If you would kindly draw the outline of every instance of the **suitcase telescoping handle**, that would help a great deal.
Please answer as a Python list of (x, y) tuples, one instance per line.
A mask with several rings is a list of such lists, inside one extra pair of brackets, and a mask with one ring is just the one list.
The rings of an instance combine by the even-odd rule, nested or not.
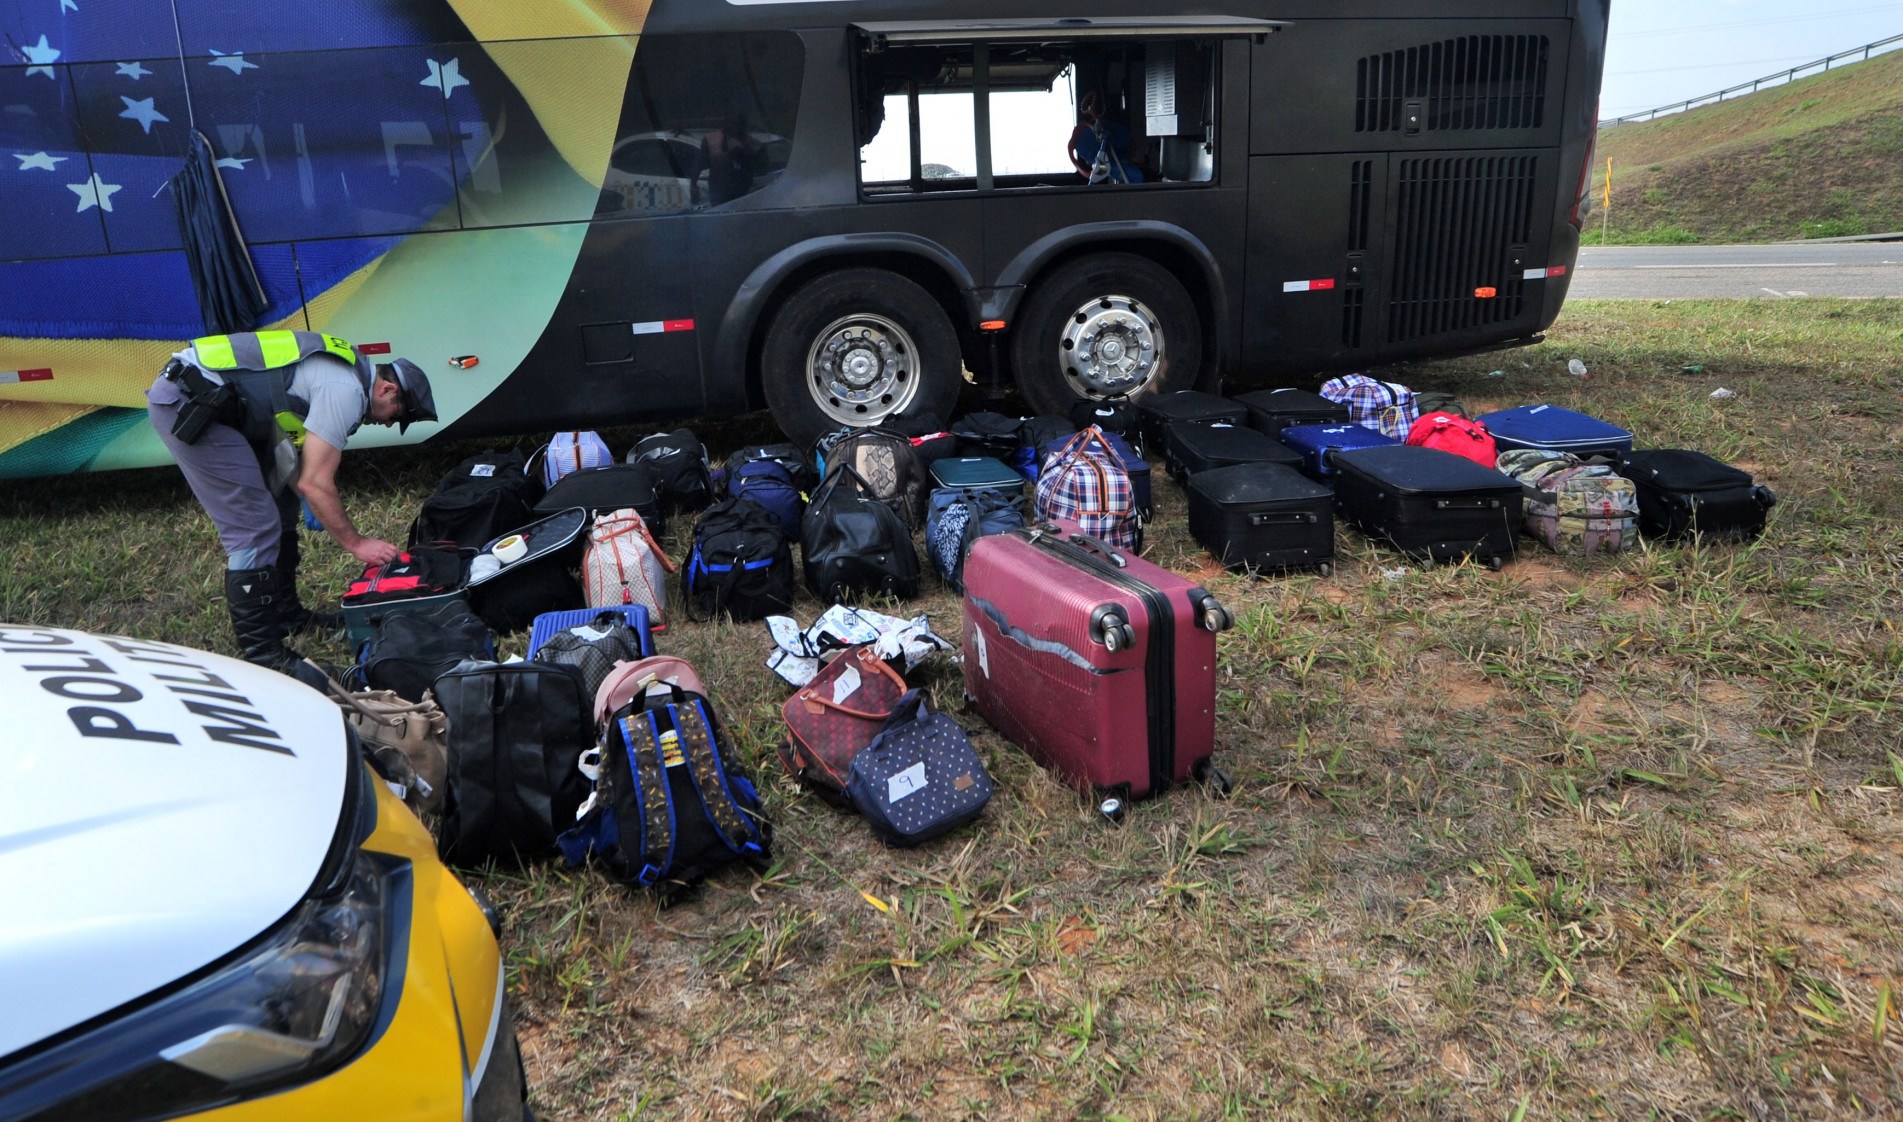
[(1502, 506), (1499, 499), (1477, 498), (1460, 500), (1442, 499), (1436, 500), (1435, 505), (1436, 510), (1474, 509), (1479, 510), (1498, 509)]
[(1312, 524), (1317, 522), (1317, 516), (1312, 512), (1256, 512), (1250, 516), (1250, 526), (1257, 527), (1273, 525)]

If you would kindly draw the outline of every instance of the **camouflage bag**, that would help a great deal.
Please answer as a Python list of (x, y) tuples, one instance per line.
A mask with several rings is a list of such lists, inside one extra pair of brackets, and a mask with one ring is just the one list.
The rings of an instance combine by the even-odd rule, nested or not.
[(1599, 553), (1616, 553), (1636, 547), (1638, 539), (1638, 505), (1636, 487), (1606, 463), (1584, 461), (1567, 453), (1536, 449), (1516, 449), (1501, 454), (1497, 467), (1527, 488), (1525, 532), (1555, 552), (1590, 556)]

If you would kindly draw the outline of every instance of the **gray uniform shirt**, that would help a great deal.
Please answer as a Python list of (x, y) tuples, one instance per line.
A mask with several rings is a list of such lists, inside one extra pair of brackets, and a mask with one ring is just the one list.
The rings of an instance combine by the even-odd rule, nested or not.
[[(367, 415), (369, 402), (357, 373), (351, 365), (333, 355), (320, 352), (299, 362), (288, 388), (289, 395), (309, 402), (309, 412), (303, 421), (305, 429), (341, 451)], [(185, 362), (197, 365), (195, 349), (188, 347), (174, 356)], [(206, 372), (215, 380), (217, 372)]]

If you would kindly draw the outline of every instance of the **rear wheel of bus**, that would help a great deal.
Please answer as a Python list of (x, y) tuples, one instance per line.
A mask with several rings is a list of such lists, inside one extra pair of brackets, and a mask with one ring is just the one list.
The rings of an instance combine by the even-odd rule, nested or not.
[(1103, 253), (1080, 258), (1060, 267), (1031, 289), (1012, 334), (1011, 355), (1018, 387), (1035, 413), (1063, 416), (1080, 400), (1138, 396), (1194, 388), (1202, 363), (1202, 325), (1188, 291), (1169, 270), (1146, 258), (1131, 253)]
[(897, 413), (950, 415), (961, 388), (962, 357), (956, 331), (947, 313), (923, 287), (897, 273), (875, 268), (849, 268), (818, 277), (799, 288), (774, 315), (764, 340), (761, 359), (764, 395), (776, 419), (789, 437), (809, 447), (822, 434), (849, 426), (870, 427)]

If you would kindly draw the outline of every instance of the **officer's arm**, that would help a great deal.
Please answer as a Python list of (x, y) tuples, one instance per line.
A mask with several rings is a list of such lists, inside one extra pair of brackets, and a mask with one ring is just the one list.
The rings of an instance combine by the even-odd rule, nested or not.
[(300, 473), (296, 486), (301, 496), (325, 528), (342, 547), (366, 565), (384, 564), (397, 556), (398, 550), (388, 542), (365, 536), (357, 530), (345, 511), (336, 483), (336, 474), (343, 452), (314, 433), (307, 433), (303, 447)]

